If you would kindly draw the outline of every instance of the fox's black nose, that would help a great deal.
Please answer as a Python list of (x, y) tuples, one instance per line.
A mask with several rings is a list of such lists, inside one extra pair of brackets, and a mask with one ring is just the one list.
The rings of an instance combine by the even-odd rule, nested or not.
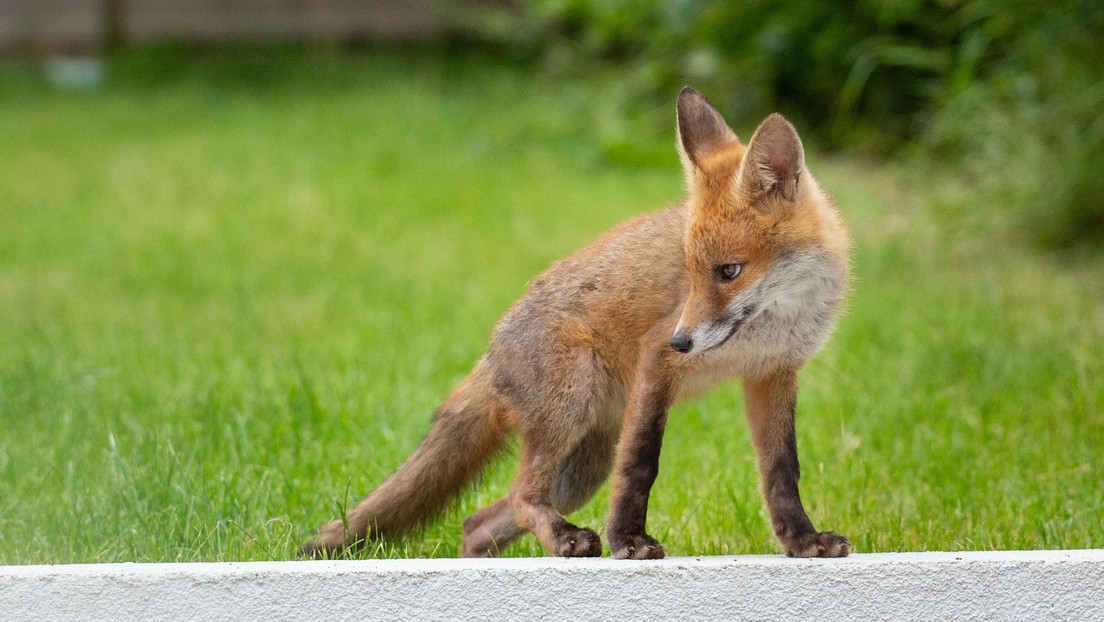
[(691, 336), (687, 333), (680, 330), (675, 333), (671, 339), (670, 342), (671, 347), (678, 352), (682, 353), (686, 353), (690, 352), (693, 346), (693, 342)]

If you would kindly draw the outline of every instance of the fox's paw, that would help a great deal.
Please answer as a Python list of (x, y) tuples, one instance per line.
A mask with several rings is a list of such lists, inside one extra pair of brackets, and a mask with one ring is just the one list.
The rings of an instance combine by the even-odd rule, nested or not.
[(584, 528), (566, 529), (555, 537), (553, 554), (562, 557), (599, 557), (602, 553), (602, 546), (600, 538), (597, 533), (592, 530)]
[(657, 540), (646, 534), (610, 536), (609, 541), (612, 557), (618, 559), (661, 559), (665, 557), (664, 547)]
[(798, 536), (783, 542), (783, 548), (786, 555), (792, 557), (817, 557), (828, 558), (845, 557), (849, 555), (852, 549), (852, 545), (846, 537), (830, 532), (810, 533)]

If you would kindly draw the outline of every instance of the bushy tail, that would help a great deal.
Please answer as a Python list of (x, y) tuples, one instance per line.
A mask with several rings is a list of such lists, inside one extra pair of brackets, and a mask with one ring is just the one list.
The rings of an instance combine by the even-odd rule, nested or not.
[(419, 446), (401, 467), (381, 485), (347, 513), (345, 520), (336, 520), (321, 528), (318, 539), (302, 547), (302, 554), (311, 557), (333, 557), (345, 549), (382, 536), (397, 536), (430, 519), (446, 508), (483, 469), (494, 455), (503, 447), (505, 434), (502, 424), (502, 407), (476, 369), (437, 410), (430, 430)]

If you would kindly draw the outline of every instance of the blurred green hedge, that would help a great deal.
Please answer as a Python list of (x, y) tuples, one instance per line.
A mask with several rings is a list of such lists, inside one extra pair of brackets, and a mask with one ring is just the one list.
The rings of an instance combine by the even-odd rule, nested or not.
[(942, 160), (952, 159), (996, 200), (1007, 201), (1039, 239), (1056, 246), (1104, 238), (1104, 177), (1095, 170), (1104, 162), (1104, 8), (1099, 0), (1052, 2), (1009, 0), (766, 1), (656, 0), (531, 0), (489, 25), (494, 36), (517, 49), (541, 56), (550, 67), (572, 67), (596, 60), (622, 62), (631, 98), (668, 97), (687, 82), (705, 91), (730, 119), (757, 118), (776, 109), (788, 115), (826, 147), (856, 147), (894, 153), (915, 147)]

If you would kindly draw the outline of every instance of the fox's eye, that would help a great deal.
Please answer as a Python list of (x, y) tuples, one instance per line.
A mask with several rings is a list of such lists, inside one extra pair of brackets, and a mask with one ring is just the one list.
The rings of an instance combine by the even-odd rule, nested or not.
[(735, 279), (740, 273), (742, 269), (742, 264), (735, 263), (731, 264), (727, 264), (721, 265), (716, 268), (716, 274), (718, 279), (724, 281), (730, 281)]

